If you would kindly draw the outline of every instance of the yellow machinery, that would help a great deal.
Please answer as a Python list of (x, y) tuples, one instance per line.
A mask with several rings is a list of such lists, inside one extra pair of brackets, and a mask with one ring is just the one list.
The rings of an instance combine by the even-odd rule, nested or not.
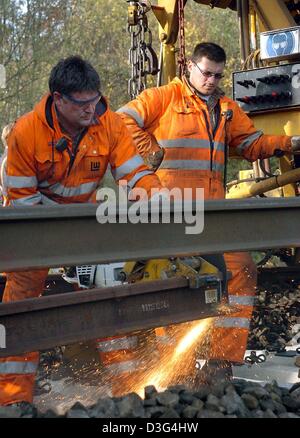
[[(233, 74), (233, 96), (252, 119), (257, 129), (267, 134), (280, 135), (300, 135), (300, 92), (298, 92), (300, 82), (297, 74), (300, 70), (297, 63), (300, 59), (300, 53), (274, 53), (262, 61), (263, 47), (258, 48), (264, 41), (260, 34), (274, 42), (274, 47), (279, 49), (289, 42), (288, 38), (291, 33), (299, 43), (300, 6), (296, 0), (192, 0), (196, 3), (224, 9), (229, 8), (237, 12), (240, 32), (241, 71)], [(271, 166), (269, 159), (254, 163), (252, 170), (240, 172), (238, 180), (228, 184), (227, 198), (246, 198), (256, 196), (285, 197), (298, 196), (298, 183), (300, 179), (300, 156), (286, 156), (278, 157), (276, 165), (278, 169), (272, 173), (273, 161)], [(166, 84), (181, 73), (184, 54), (184, 7), (189, 0), (157, 0), (157, 2), (147, 2), (147, 11), (152, 10), (159, 24), (159, 39), (161, 44), (158, 85)], [(133, 12), (139, 2), (129, 1), (129, 16), (133, 16)], [(236, 158), (234, 151), (229, 150), (229, 159)], [(298, 31), (298, 41), (296, 36)]]
[(191, 285), (196, 285), (197, 282), (201, 282), (204, 284), (214, 284), (213, 288), (219, 289), (218, 283), (223, 279), (217, 268), (201, 257), (191, 257), (189, 258), (160, 259), (142, 262), (127, 262), (124, 267), (123, 271), (126, 275), (126, 281), (130, 282), (130, 283), (138, 281), (148, 281), (153, 278), (162, 279), (167, 279), (176, 276), (182, 276), (189, 277), (192, 281)]
[(213, 303), (217, 304), (221, 302), (226, 293), (225, 282), (226, 272), (222, 272), (215, 266), (203, 258), (190, 256), (183, 258), (157, 259), (145, 261), (131, 262), (125, 263), (123, 270), (125, 276), (124, 280), (129, 283), (142, 282), (154, 280), (162, 280), (177, 277), (184, 277), (189, 279), (190, 288), (200, 288), (204, 290), (205, 300), (206, 303)]

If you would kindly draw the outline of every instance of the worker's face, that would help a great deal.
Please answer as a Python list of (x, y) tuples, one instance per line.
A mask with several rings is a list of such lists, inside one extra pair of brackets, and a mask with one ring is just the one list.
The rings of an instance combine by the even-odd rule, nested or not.
[(204, 95), (212, 95), (216, 89), (222, 79), (225, 66), (224, 62), (218, 63), (212, 61), (205, 57), (203, 57), (196, 63), (192, 62), (194, 61), (189, 61), (188, 66), (188, 70), (190, 74), (190, 82), (194, 88)]
[(69, 95), (61, 94), (55, 91), (53, 95), (55, 104), (60, 116), (70, 125), (75, 128), (82, 128), (86, 127), (90, 125), (93, 119), (95, 112), (95, 108), (101, 97), (100, 93), (96, 91), (86, 91), (84, 92), (74, 92)]

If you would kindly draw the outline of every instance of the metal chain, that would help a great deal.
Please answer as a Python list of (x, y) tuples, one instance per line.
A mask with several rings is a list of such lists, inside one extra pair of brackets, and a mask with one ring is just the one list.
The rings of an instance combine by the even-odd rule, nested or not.
[(179, 30), (179, 50), (178, 61), (179, 73), (179, 77), (182, 77), (185, 73), (186, 66), (185, 45), (185, 40), (184, 19), (184, 12), (185, 0), (178, 0), (178, 8)]
[(128, 82), (128, 93), (131, 99), (136, 98), (147, 86), (147, 75), (156, 75), (158, 72), (158, 59), (152, 47), (152, 34), (149, 28), (147, 14), (152, 9), (145, 3), (134, 0), (130, 0), (128, 7), (128, 30), (131, 40), (131, 45), (129, 51), (129, 62), (131, 66), (131, 76)]

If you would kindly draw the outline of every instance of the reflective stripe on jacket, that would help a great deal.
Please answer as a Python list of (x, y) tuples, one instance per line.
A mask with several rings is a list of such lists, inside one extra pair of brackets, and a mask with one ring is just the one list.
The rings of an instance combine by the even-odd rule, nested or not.
[(97, 339), (96, 345), (103, 368), (110, 378), (109, 378), (112, 394), (116, 395), (121, 393), (125, 390), (124, 385), (131, 391), (131, 386), (138, 383), (138, 377), (140, 372), (145, 369), (146, 362), (145, 360), (146, 356), (145, 349), (145, 338), (146, 334), (141, 331), (138, 333), (128, 333), (127, 335), (117, 336), (101, 339)]
[[(144, 188), (149, 192), (152, 187), (160, 187), (158, 177), (145, 166), (143, 160), (137, 152), (130, 135), (120, 116), (109, 109), (103, 98), (96, 108), (96, 116), (93, 124), (83, 131), (73, 163), (71, 157), (73, 150), (72, 140), (61, 131), (51, 95), (47, 95), (37, 104), (32, 112), (26, 114), (18, 119), (8, 139), (8, 147), (6, 187), (10, 204), (16, 206), (27, 206), (42, 203), (71, 203), (88, 202), (102, 179), (109, 164), (113, 175), (116, 181), (126, 180), (129, 190), (135, 186)], [(54, 147), (63, 136), (67, 139), (68, 147), (61, 152)]]
[(0, 363), (0, 374), (32, 374), (36, 373), (38, 367), (38, 363), (32, 362), (11, 361), (7, 361), (5, 362)]

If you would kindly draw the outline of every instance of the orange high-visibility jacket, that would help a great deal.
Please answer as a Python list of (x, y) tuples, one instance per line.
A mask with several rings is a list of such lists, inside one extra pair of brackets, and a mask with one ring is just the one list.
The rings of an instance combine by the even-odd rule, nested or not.
[[(109, 164), (113, 175), (116, 181), (126, 180), (128, 188), (143, 187), (149, 194), (151, 187), (160, 187), (159, 178), (145, 166), (134, 145), (132, 138), (120, 116), (110, 110), (103, 97), (97, 106), (94, 123), (86, 129), (78, 143), (77, 153), (73, 157), (72, 146), (72, 140), (61, 131), (51, 95), (46, 95), (35, 107), (32, 112), (26, 114), (18, 119), (8, 139), (7, 176), (6, 181), (9, 203), (14, 206), (24, 206), (37, 204), (68, 203), (77, 203), (88, 202), (98, 186)], [(57, 150), (55, 146), (63, 136), (67, 139), (68, 147), (61, 151)]]
[[(149, 89), (142, 92), (134, 101), (130, 102), (118, 110), (134, 137), (139, 152), (145, 158), (150, 151), (158, 150), (159, 146), (165, 148), (165, 156), (157, 172), (163, 186), (169, 188), (200, 187), (204, 188), (205, 198), (224, 198), (224, 169), (227, 152), (225, 148), (225, 143), (239, 155), (251, 161), (272, 156), (276, 149), (291, 151), (291, 137), (263, 135), (263, 131), (257, 131), (252, 122), (242, 109), (232, 100), (226, 97), (220, 97), (220, 114), (218, 126), (213, 133), (207, 106), (189, 87), (185, 82), (175, 78), (170, 84), (156, 88)], [(232, 120), (226, 122), (226, 114), (227, 110), (232, 110)]]
[[(268, 136), (256, 130), (249, 118), (234, 101), (226, 97), (220, 97), (219, 114), (219, 123), (214, 133), (213, 131), (207, 105), (183, 82), (177, 78), (166, 86), (145, 90), (136, 99), (122, 107), (119, 111), (133, 135), (140, 154), (145, 157), (151, 152), (158, 150), (160, 146), (165, 148), (165, 156), (157, 172), (163, 186), (171, 190), (175, 188), (204, 188), (205, 199), (224, 199), (224, 170), (229, 146), (237, 154), (251, 161), (272, 156), (276, 149), (291, 151), (291, 141), (289, 136)], [(215, 320), (211, 336), (209, 358), (242, 363), (246, 347), (256, 286), (256, 267), (248, 253), (233, 253), (225, 255), (226, 264), (233, 276), (229, 283), (229, 303), (239, 305), (242, 311)], [(226, 112), (232, 110), (232, 121), (226, 121)]]

